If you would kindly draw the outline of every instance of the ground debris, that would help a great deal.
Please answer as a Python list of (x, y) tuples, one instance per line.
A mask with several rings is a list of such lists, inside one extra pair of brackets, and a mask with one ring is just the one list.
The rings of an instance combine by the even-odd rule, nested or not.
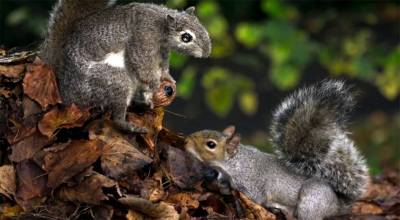
[[(175, 97), (176, 86), (174, 82), (164, 81), (154, 96), (156, 109), (150, 110), (137, 110), (134, 105), (126, 118), (130, 123), (147, 128), (149, 132), (141, 135), (124, 133), (114, 128), (107, 112), (99, 113), (93, 109), (82, 109), (74, 105), (64, 106), (61, 102), (54, 72), (51, 68), (29, 53), (22, 53), (15, 58), (0, 58), (0, 80), (8, 82), (0, 86), (0, 220), (12, 218), (25, 219), (285, 219), (285, 214), (270, 211), (255, 203), (238, 191), (229, 195), (221, 194), (213, 182), (204, 177), (210, 170), (198, 160), (182, 150), (186, 138), (180, 134), (163, 127), (164, 107), (172, 103)], [(356, 203), (350, 214), (330, 219), (400, 219), (400, 177), (399, 170), (388, 170), (372, 179), (365, 198)]]

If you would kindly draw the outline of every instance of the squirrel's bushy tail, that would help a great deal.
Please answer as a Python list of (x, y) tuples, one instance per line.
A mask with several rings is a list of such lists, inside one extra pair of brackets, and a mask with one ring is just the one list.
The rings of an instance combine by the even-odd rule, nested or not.
[(346, 129), (348, 114), (353, 109), (355, 102), (349, 87), (340, 81), (328, 80), (299, 90), (284, 100), (274, 113), (271, 129), (272, 140), (276, 148), (277, 155), (285, 164), (298, 173), (311, 177), (315, 177), (324, 179), (330, 183), (336, 192), (351, 201), (360, 198), (364, 191), (367, 183), (368, 174), (367, 167), (363, 158), (354, 145), (352, 140), (348, 138)]
[(68, 35), (66, 34), (71, 31), (72, 26), (75, 21), (88, 15), (94, 12), (105, 8), (109, 5), (115, 1), (99, 0), (59, 0), (52, 10), (49, 21), (46, 39), (42, 45), (40, 51), (40, 55), (44, 60), (47, 63), (51, 65), (55, 65), (59, 57), (57, 54), (59, 53), (62, 46), (62, 42), (64, 42), (64, 37)]

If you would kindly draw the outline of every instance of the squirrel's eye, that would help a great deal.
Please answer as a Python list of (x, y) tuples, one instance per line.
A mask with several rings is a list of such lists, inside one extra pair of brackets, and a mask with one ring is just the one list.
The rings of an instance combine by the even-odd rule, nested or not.
[(206, 144), (208, 148), (213, 149), (218, 145), (213, 141), (207, 141)]
[(186, 32), (181, 35), (181, 40), (186, 43), (187, 43), (191, 42), (193, 38), (192, 35)]

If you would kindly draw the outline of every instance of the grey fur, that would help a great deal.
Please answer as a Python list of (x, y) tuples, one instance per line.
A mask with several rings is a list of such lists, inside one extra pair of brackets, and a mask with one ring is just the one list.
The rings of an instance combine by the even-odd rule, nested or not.
[(297, 173), (305, 175), (309, 177), (316, 176), (327, 180), (332, 186), (334, 190), (345, 198), (351, 201), (358, 199), (363, 194), (367, 180), (367, 167), (363, 158), (355, 147), (353, 142), (348, 136), (348, 132), (346, 131), (348, 114), (353, 109), (355, 102), (349, 87), (340, 81), (330, 80), (299, 90), (284, 100), (281, 104), (275, 111), (271, 127), (272, 141), (276, 148), (276, 153), (279, 159), (287, 166)]
[[(169, 50), (175, 50), (181, 53), (198, 57), (208, 57), (211, 51), (211, 42), (206, 30), (192, 13), (181, 12), (158, 5), (138, 3), (133, 3), (125, 5), (107, 6), (107, 2), (103, 0), (60, 0), (54, 9), (49, 24), (48, 36), (45, 41), (41, 54), (45, 61), (56, 68), (58, 84), (64, 104), (74, 103), (84, 107), (101, 107), (111, 111), (116, 124), (125, 130), (142, 132), (143, 130), (132, 126), (125, 121), (126, 110), (133, 98), (142, 97), (140, 101), (152, 107), (152, 93), (159, 88), (161, 80), (166, 79), (174, 81), (169, 72)], [(111, 54), (123, 54), (123, 63), (119, 66), (111, 66), (105, 60)], [(196, 35), (191, 43), (180, 42), (181, 32), (187, 30)], [(89, 4), (97, 5), (93, 10)], [(86, 14), (85, 9), (91, 9)]]
[[(214, 159), (209, 154), (222, 151), (217, 147), (223, 147), (225, 152), (230, 144), (228, 136), (220, 132), (208, 130), (197, 132), (189, 136), (185, 147), (188, 151), (218, 170), (220, 174), (219, 179), (229, 179), (232, 187), (241, 191), (258, 203), (268, 207), (278, 208), (300, 219), (320, 219), (345, 212), (353, 201), (360, 198), (366, 187), (368, 175), (367, 168), (364, 160), (354, 145), (353, 141), (347, 136), (346, 127), (347, 114), (354, 107), (354, 101), (349, 89), (341, 81), (325, 81), (318, 84), (299, 90), (284, 100), (275, 112), (271, 129), (273, 142), (276, 148), (276, 155), (264, 153), (253, 147), (239, 144), (235, 154), (224, 159)], [(212, 140), (219, 144), (212, 150), (206, 150), (206, 142)]]

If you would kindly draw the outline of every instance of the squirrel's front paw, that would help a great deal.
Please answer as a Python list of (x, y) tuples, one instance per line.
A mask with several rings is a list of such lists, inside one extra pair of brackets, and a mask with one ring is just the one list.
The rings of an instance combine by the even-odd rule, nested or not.
[(144, 127), (138, 127), (133, 125), (126, 121), (118, 120), (116, 121), (114, 121), (118, 129), (124, 132), (135, 133), (144, 134), (148, 132), (148, 129)]

